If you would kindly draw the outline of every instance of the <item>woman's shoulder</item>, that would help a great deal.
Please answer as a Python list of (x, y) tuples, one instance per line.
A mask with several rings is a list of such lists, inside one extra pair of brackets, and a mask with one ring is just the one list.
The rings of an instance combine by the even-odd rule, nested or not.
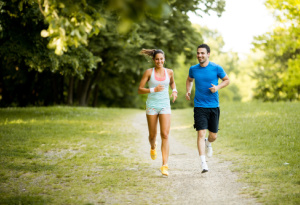
[(167, 71), (169, 75), (173, 75), (173, 70), (168, 68), (165, 68)]
[(153, 68), (149, 68), (143, 73), (148, 74), (150, 74), (151, 76)]

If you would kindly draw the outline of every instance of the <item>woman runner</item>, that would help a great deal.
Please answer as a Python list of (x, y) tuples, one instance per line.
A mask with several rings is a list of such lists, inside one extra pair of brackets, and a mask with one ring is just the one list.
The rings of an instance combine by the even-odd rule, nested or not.
[[(165, 56), (163, 51), (159, 49), (142, 49), (141, 54), (151, 57), (155, 65), (155, 68), (150, 68), (145, 71), (142, 77), (138, 90), (138, 94), (148, 94), (146, 105), (146, 114), (148, 125), (150, 147), (151, 145), (150, 154), (151, 158), (155, 160), (157, 156), (156, 148), (157, 122), (159, 121), (160, 125), (160, 129), (162, 144), (161, 143), (162, 157), (162, 166), (160, 169), (163, 176), (168, 176), (168, 169), (169, 145), (169, 134), (170, 128), (171, 110), (169, 94), (169, 85), (171, 86), (172, 92), (171, 97), (173, 97), (173, 104), (177, 97), (177, 92), (174, 77), (173, 71), (170, 69), (164, 68)], [(149, 88), (145, 88), (147, 81)]]

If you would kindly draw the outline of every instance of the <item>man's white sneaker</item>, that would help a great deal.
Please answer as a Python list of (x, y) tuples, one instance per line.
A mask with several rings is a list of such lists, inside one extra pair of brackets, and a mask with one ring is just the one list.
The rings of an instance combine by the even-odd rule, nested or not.
[(205, 140), (206, 150), (206, 154), (208, 157), (212, 157), (213, 153), (213, 148), (212, 150), (211, 142), (210, 144), (206, 138)]
[(201, 165), (202, 169), (202, 173), (208, 172), (208, 166), (206, 162), (202, 162)]

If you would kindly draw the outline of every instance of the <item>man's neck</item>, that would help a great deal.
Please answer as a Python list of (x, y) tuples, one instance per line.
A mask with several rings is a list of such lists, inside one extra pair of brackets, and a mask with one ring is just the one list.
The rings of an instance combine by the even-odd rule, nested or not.
[(208, 59), (207, 61), (206, 61), (203, 63), (199, 63), (201, 67), (206, 67), (209, 63)]

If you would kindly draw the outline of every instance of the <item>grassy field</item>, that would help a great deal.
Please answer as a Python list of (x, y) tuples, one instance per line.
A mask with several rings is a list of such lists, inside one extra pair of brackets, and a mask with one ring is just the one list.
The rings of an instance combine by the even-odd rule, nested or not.
[[(121, 201), (125, 203), (135, 202), (141, 204), (158, 203), (160, 188), (148, 180), (146, 170), (147, 164), (143, 163), (137, 156), (134, 138), (137, 134), (129, 118), (132, 113), (141, 112), (140, 110), (118, 109), (104, 109), (57, 107), (47, 108), (22, 108), (0, 109), (0, 161), (1, 165), (0, 172), (0, 204), (96, 204), (107, 203), (114, 204), (114, 201)], [(150, 198), (143, 195), (151, 191), (154, 195)], [(150, 187), (156, 187), (155, 192)]]
[[(105, 109), (62, 107), (49, 107), (45, 108), (16, 108), (0, 109), (0, 204), (90, 204), (113, 203), (113, 200), (129, 203), (133, 201), (140, 204), (159, 204), (159, 194), (164, 188), (147, 178), (146, 168), (147, 164), (141, 161), (136, 152), (136, 142), (134, 138), (137, 134), (130, 120), (130, 115), (142, 111), (129, 109)], [(247, 182), (248, 186), (244, 191), (253, 195), (265, 204), (300, 204), (300, 141), (299, 137), (300, 125), (300, 103), (222, 103), (221, 108), (221, 116), (219, 136), (217, 142), (213, 144), (215, 153), (219, 158), (233, 161), (232, 170), (239, 173), (243, 182)], [(192, 109), (173, 110), (172, 121), (172, 129), (177, 127), (176, 132), (171, 131), (172, 135), (182, 141), (189, 142), (191, 146), (196, 146), (196, 134), (191, 125), (193, 124)]]
[[(231, 169), (239, 173), (241, 177), (241, 181), (247, 183), (248, 187), (244, 189), (244, 193), (250, 193), (260, 201), (265, 204), (300, 204), (300, 107), (300, 103), (253, 103), (225, 103), (221, 104), (221, 117), (218, 137), (217, 142), (213, 144), (215, 153), (220, 158), (233, 161), (233, 165)], [(174, 133), (179, 139), (189, 137), (189, 143), (193, 142), (196, 147), (196, 132), (192, 130), (190, 125), (193, 124), (193, 110), (177, 110), (173, 113), (172, 128), (181, 127), (186, 129), (177, 129)], [(185, 138), (180, 140), (187, 141)]]

